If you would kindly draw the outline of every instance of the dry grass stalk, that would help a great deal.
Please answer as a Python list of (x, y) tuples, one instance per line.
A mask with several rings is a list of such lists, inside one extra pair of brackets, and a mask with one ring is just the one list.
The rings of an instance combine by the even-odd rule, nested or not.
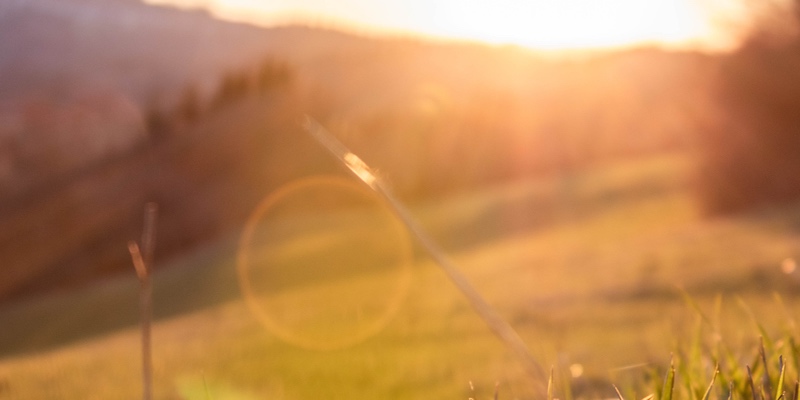
[(518, 357), (529, 374), (536, 389), (542, 392), (545, 375), (544, 369), (532, 355), (524, 342), (510, 324), (499, 315), (494, 309), (480, 294), (460, 271), (455, 264), (413, 217), (410, 212), (389, 190), (383, 183), (360, 158), (350, 151), (323, 127), (311, 118), (307, 117), (304, 126), (311, 136), (336, 157), (362, 181), (382, 197), (393, 210), (401, 221), (453, 283), (467, 299), (472, 307), (496, 336), (500, 338)]
[(152, 384), (153, 378), (151, 336), (152, 314), (152, 288), (150, 276), (150, 271), (152, 264), (154, 251), (157, 214), (158, 209), (156, 203), (148, 203), (145, 210), (144, 227), (141, 242), (141, 246), (134, 241), (129, 241), (128, 247), (140, 284), (139, 299), (140, 303), (142, 367), (143, 391), (143, 400), (149, 400), (153, 398)]

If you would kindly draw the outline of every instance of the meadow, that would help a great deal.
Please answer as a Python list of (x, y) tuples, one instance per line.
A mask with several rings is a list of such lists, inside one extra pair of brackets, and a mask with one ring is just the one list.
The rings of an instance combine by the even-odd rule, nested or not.
[[(679, 365), (690, 347), (709, 342), (724, 342), (734, 351), (725, 368), (740, 369), (749, 364), (760, 335), (792, 334), (800, 276), (793, 266), (800, 253), (800, 205), (764, 208), (736, 216), (710, 217), (703, 215), (692, 195), (693, 157), (680, 153), (606, 162), (560, 175), (547, 175), (411, 203), (412, 212), (449, 253), (478, 290), (518, 332), (540, 363), (555, 370), (555, 393), (558, 398), (615, 398), (613, 383), (632, 399), (652, 394), (654, 376), (663, 377), (673, 352)], [(153, 275), (156, 322), (152, 333), (156, 399), (489, 399), (537, 399), (530, 381), (514, 355), (493, 335), (441, 271), (416, 244), (410, 247), (409, 273), (361, 269), (303, 280), (285, 271), (268, 272), (289, 282), (260, 294), (274, 311), (283, 303), (296, 306), (271, 315), (283, 331), (262, 323), (246, 302), (238, 281), (236, 261), (242, 230), (236, 230), (186, 256), (158, 261), (171, 266)], [(141, 395), (136, 277), (131, 266), (130, 277), (108, 279), (79, 290), (58, 292), (3, 306), (0, 310), (0, 399), (132, 399)], [(308, 235), (308, 243), (283, 243), (273, 250), (291, 252), (291, 246), (314, 250), (320, 236)], [(338, 318), (336, 303), (367, 312), (357, 318)], [(710, 358), (695, 365), (708, 378), (715, 367)], [(386, 297), (396, 289), (403, 292), (395, 308)], [(324, 310), (323, 315), (298, 315), (294, 310)], [(374, 240), (390, 248), (403, 239)], [(713, 319), (713, 329), (702, 330), (703, 318)], [(362, 318), (373, 322), (364, 334)]]

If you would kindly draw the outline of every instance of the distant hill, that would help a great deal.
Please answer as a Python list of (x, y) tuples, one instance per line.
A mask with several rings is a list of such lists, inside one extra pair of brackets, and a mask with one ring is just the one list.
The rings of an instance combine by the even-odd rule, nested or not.
[(255, 62), (285, 37), (267, 30), (219, 21), (200, 11), (187, 11), (146, 5), (136, 0), (11, 0), (0, 3), (0, 77), (0, 96), (7, 99), (34, 91), (45, 91), (48, 95), (57, 94), (68, 95), (73, 92), (95, 89), (117, 90), (139, 104), (158, 96), (166, 96), (190, 82), (211, 89), (222, 70)]
[[(120, 268), (126, 257), (119, 246), (136, 235), (143, 202), (160, 196), (148, 187), (145, 177), (169, 181), (170, 171), (148, 172), (153, 152), (172, 154), (186, 147), (186, 141), (168, 141), (155, 146), (146, 123), (150, 109), (170, 110), (188, 86), (195, 87), (203, 99), (213, 94), (225, 72), (250, 66), (278, 51), (329, 34), (303, 28), (264, 29), (219, 21), (202, 12), (150, 6), (135, 0), (13, 0), (0, 2), (0, 228), (0, 255), (3, 277), (0, 281), (0, 300), (37, 290), (72, 285)], [(171, 244), (169, 233), (162, 238), (166, 255), (187, 244)], [(196, 232), (179, 239), (187, 243), (206, 234)], [(192, 196), (191, 189), (175, 196)], [(161, 158), (154, 164), (167, 163)]]
[(207, 99), (218, 87), (224, 73), (255, 65), (266, 56), (299, 63), (315, 59), (315, 54), (345, 47), (344, 42), (360, 42), (364, 40), (352, 36), (300, 27), (266, 29), (220, 21), (201, 11), (190, 11), (147, 5), (137, 0), (11, 0), (0, 2), (0, 154), (0, 199), (21, 195), (103, 159), (121, 154), (146, 141), (148, 112), (173, 108), (190, 86), (201, 99)]
[[(430, 196), (543, 173), (566, 173), (611, 159), (688, 149), (704, 106), (716, 58), (702, 54), (642, 49), (597, 54), (579, 59), (549, 60), (525, 49), (462, 43), (434, 43), (404, 38), (367, 38), (334, 31), (303, 27), (261, 28), (218, 21), (204, 13), (151, 6), (132, 0), (13, 0), (0, 2), (0, 245), (0, 301), (76, 285), (131, 269), (125, 243), (139, 235), (143, 203), (156, 200), (162, 208), (157, 258), (171, 257), (236, 230), (260, 199), (279, 184), (308, 174), (336, 172), (340, 169), (298, 129), (302, 115), (312, 114), (385, 175), (397, 192), (408, 199)], [(285, 66), (292, 77), (286, 83), (258, 91), (253, 88), (266, 59)], [(163, 131), (154, 129), (153, 116), (165, 119)]]

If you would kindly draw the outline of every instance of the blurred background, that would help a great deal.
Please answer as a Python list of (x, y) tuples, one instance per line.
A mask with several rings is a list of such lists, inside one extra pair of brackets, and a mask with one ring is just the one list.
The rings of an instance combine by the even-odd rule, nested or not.
[(716, 310), (718, 334), (741, 347), (758, 340), (751, 316), (775, 331), (793, 324), (800, 278), (796, 269), (800, 246), (800, 3), (793, 0), (508, 1), (463, 3), (443, 1), (75, 0), (5, 0), (0, 2), (0, 398), (134, 398), (140, 395), (137, 284), (126, 243), (141, 236), (144, 204), (155, 201), (159, 207), (154, 283), (156, 399), (489, 398), (497, 387), (501, 399), (530, 398), (532, 389), (519, 362), (488, 329), (389, 210), (301, 128), (305, 115), (313, 117), (373, 168), (494, 307), (518, 331), (542, 365), (556, 367), (563, 389), (579, 399), (613, 396), (613, 383), (637, 382), (665, 365), (696, 317), (681, 296), (688, 294), (700, 310)]

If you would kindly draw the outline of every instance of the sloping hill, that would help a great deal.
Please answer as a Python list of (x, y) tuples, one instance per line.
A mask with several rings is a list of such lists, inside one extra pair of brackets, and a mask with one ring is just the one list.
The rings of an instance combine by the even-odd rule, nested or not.
[(221, 22), (201, 12), (149, 6), (135, 0), (104, 1), (100, 0), (27, 0), (0, 3), (0, 73), (4, 78), (0, 84), (1, 97), (8, 99), (36, 90), (45, 91), (49, 95), (58, 94), (67, 95), (71, 92), (95, 87), (110, 88), (120, 91), (140, 104), (150, 98), (179, 89), (188, 82), (200, 82), (205, 86), (213, 86), (221, 71), (257, 60), (274, 45), (276, 39), (265, 30), (247, 26)]
[[(262, 116), (251, 108), (243, 108), (262, 125), (243, 134), (215, 123), (211, 132), (173, 127), (174, 137), (156, 139), (146, 126), (151, 109), (169, 110), (188, 86), (197, 88), (202, 99), (210, 97), (225, 71), (248, 67), (292, 43), (315, 41), (329, 33), (300, 28), (263, 29), (218, 21), (201, 12), (149, 6), (135, 0), (30, 0), (0, 2), (0, 208), (0, 253), (3, 260), (0, 300), (36, 291), (74, 285), (125, 267), (124, 242), (137, 236), (143, 202), (156, 199), (163, 207), (161, 250), (165, 256), (192, 245), (226, 226), (218, 220), (233, 208), (204, 190), (243, 197), (227, 183), (238, 161), (250, 159), (247, 153), (262, 151), (249, 140), (273, 140), (263, 132), (296, 123), (296, 109), (280, 117), (277, 102), (260, 103), (274, 111)], [(230, 121), (220, 110), (221, 120)]]
[[(435, 43), (399, 38), (365, 38), (338, 32), (300, 27), (265, 29), (216, 21), (205, 13), (148, 6), (133, 0), (20, 0), (0, 3), (0, 169), (0, 253), (4, 278), (0, 283), (0, 301), (78, 283), (130, 269), (125, 242), (138, 236), (142, 207), (146, 201), (158, 201), (162, 207), (159, 259), (175, 255), (239, 226), (260, 198), (281, 182), (312, 173), (338, 171), (298, 128), (303, 113), (315, 116), (387, 177), (399, 194), (416, 198), (466, 190), (538, 174), (569, 174), (577, 169), (618, 158), (684, 150), (689, 146), (714, 62), (713, 56), (645, 49), (595, 55), (581, 59), (547, 60), (525, 49), (459, 43)], [(290, 83), (264, 91), (253, 91), (252, 78), (266, 57), (288, 67)], [(153, 129), (152, 119), (157, 113), (167, 122), (163, 132)], [(180, 114), (180, 106), (192, 105), (191, 119)]]

